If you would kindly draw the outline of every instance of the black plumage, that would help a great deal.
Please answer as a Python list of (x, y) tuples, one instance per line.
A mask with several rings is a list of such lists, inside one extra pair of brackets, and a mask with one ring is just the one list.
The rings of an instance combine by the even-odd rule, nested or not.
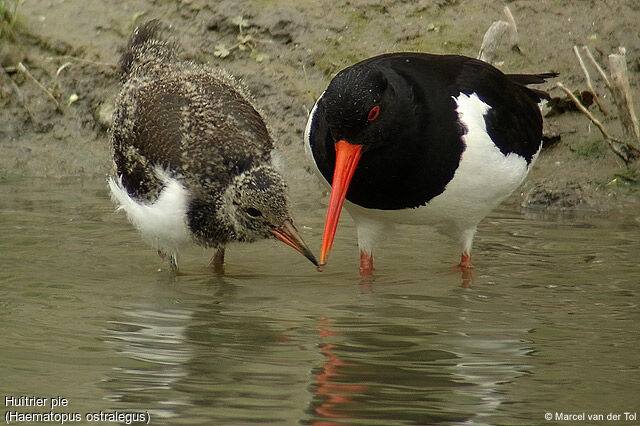
[(372, 249), (379, 233), (396, 223), (423, 224), (435, 226), (460, 241), (462, 248), (461, 266), (470, 266), (471, 243), (478, 222), (516, 188), (525, 177), (541, 147), (542, 121), (538, 102), (549, 97), (546, 93), (525, 85), (542, 83), (556, 74), (507, 74), (480, 60), (457, 55), (438, 55), (423, 53), (399, 52), (372, 57), (344, 69), (336, 75), (316, 103), (307, 123), (305, 142), (321, 175), (333, 187), (323, 242), (321, 263), (325, 262), (332, 243), (342, 203), (349, 200), (347, 207), (356, 221), (363, 270), (370, 274), (372, 267)]
[[(332, 180), (335, 158), (334, 142), (341, 139), (362, 143), (366, 148), (361, 161), (347, 193), (347, 199), (363, 207), (388, 210), (420, 207), (441, 193), (456, 171), (464, 147), (461, 137), (466, 131), (458, 119), (454, 97), (462, 93), (475, 93), (492, 107), (485, 119), (489, 135), (503, 154), (515, 153), (530, 161), (539, 148), (542, 134), (542, 119), (536, 103), (549, 96), (545, 92), (529, 88), (524, 85), (541, 83), (556, 74), (520, 74), (506, 75), (483, 61), (456, 55), (436, 55), (421, 53), (396, 53), (373, 57), (343, 70), (332, 80), (325, 94), (317, 105), (310, 143), (315, 162), (328, 183)], [(366, 119), (369, 108), (378, 104), (383, 112), (375, 122), (368, 123)], [(401, 182), (411, 182), (412, 186), (402, 186)]]

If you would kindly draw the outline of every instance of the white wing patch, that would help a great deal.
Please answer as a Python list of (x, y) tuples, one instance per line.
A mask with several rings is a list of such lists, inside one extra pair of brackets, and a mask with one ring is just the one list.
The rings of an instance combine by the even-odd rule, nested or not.
[(123, 186), (121, 177), (108, 179), (112, 199), (118, 206), (118, 210), (124, 210), (129, 220), (153, 247), (162, 250), (165, 254), (176, 257), (179, 246), (191, 241), (190, 232), (187, 225), (187, 218), (186, 214), (189, 197), (189, 193), (179, 181), (169, 176), (166, 171), (157, 168), (156, 173), (165, 186), (154, 203), (146, 203), (135, 200), (131, 197)]
[[(379, 222), (380, 226), (387, 224), (399, 223), (419, 225), (425, 224), (434, 226), (442, 232), (458, 239), (464, 253), (469, 253), (477, 224), (519, 186), (526, 176), (537, 155), (528, 164), (524, 158), (514, 153), (504, 155), (491, 139), (487, 131), (484, 117), (491, 108), (474, 93), (470, 95), (460, 93), (454, 100), (457, 106), (458, 121), (465, 127), (466, 132), (462, 137), (465, 147), (455, 174), (442, 193), (431, 200), (425, 205), (414, 209), (392, 210), (367, 209), (353, 204), (347, 201), (345, 205), (358, 224), (372, 221)], [(374, 244), (369, 243), (371, 237), (368, 226), (358, 226), (359, 243), (367, 249)]]
[(465, 146), (459, 166), (452, 180), (445, 189), (445, 194), (452, 190), (465, 198), (481, 200), (485, 203), (497, 204), (514, 191), (527, 175), (529, 167), (525, 158), (514, 153), (503, 154), (491, 139), (487, 131), (484, 117), (491, 107), (483, 102), (475, 93), (468, 95), (462, 93), (455, 99), (459, 120), (468, 131), (462, 136)]

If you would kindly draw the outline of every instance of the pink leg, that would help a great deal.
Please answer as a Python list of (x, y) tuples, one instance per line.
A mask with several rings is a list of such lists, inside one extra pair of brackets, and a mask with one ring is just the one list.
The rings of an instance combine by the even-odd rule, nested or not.
[(472, 285), (474, 280), (473, 275), (472, 268), (467, 268), (461, 267), (462, 280), (461, 287), (464, 288), (471, 288)]
[(373, 258), (372, 253), (361, 251), (360, 254), (360, 273), (361, 277), (366, 277), (372, 275), (374, 270), (373, 263)]
[(467, 253), (462, 253), (461, 258), (461, 260), (458, 266), (461, 268), (465, 269), (469, 269), (473, 268), (473, 266), (471, 262), (471, 255)]

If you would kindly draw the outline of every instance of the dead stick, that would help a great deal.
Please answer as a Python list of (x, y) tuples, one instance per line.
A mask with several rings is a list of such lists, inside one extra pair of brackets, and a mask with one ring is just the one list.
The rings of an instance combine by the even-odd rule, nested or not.
[(562, 83), (558, 82), (554, 86), (564, 91), (569, 98), (570, 98), (577, 108), (589, 118), (600, 131), (605, 138), (606, 139), (611, 139), (601, 123), (595, 118), (573, 94), (573, 93), (566, 88)]
[(495, 63), (497, 56), (497, 51), (500, 46), (508, 43), (510, 48), (517, 50), (522, 53), (518, 45), (518, 39), (516, 23), (511, 12), (506, 5), (503, 11), (507, 18), (508, 22), (500, 20), (493, 22), (484, 35), (480, 49), (478, 53), (477, 58), (489, 63)]
[(611, 138), (606, 131), (603, 126), (565, 86), (558, 82), (553, 86), (562, 90), (572, 101), (577, 108), (589, 118), (600, 131), (613, 152), (617, 155), (627, 164), (631, 161), (632, 158), (637, 158), (638, 151), (626, 144)]
[(499, 46), (509, 37), (509, 33), (512, 31), (512, 27), (506, 21), (494, 21), (485, 33), (477, 58), (489, 63), (495, 63), (497, 56), (496, 52)]
[(586, 53), (588, 57), (603, 79), (608, 89), (613, 93), (613, 88), (606, 74), (602, 68), (595, 59), (592, 54), (589, 48), (585, 45), (583, 49)]
[(620, 48), (620, 54), (609, 54), (609, 66), (614, 88), (614, 99), (618, 108), (620, 120), (623, 126), (623, 130), (625, 135), (628, 140), (634, 140), (636, 145), (640, 145), (640, 123), (635, 113), (633, 105), (633, 99), (627, 72), (626, 57), (624, 48)]
[(82, 58), (75, 57), (71, 56), (57, 56), (55, 57), (49, 57), (46, 59), (50, 61), (59, 60), (70, 60), (78, 62), (91, 64), (93, 65), (100, 66), (117, 67), (117, 64), (111, 63), (98, 62)]
[(28, 70), (22, 63), (23, 62), (19, 62), (17, 66), (20, 71), (28, 77), (43, 91), (47, 94), (49, 98), (53, 100), (54, 104), (55, 103), (58, 110), (62, 110), (59, 103), (49, 90), (46, 89)]
[(520, 53), (523, 53), (519, 45), (518, 38), (519, 40), (516, 22), (513, 15), (510, 10), (509, 6), (504, 6), (503, 12), (505, 15), (510, 26), (513, 30), (511, 34), (512, 39), (511, 41), (512, 45), (511, 47), (516, 50)]
[(579, 52), (578, 47), (574, 44), (573, 50), (578, 60), (580, 66), (585, 76), (586, 85), (593, 96), (596, 103), (603, 114), (606, 115), (608, 114), (601, 102), (597, 94), (592, 85), (591, 79), (587, 69)]
[(509, 6), (505, 6), (502, 10), (507, 18), (507, 19), (513, 28), (513, 31), (517, 33), (518, 31), (518, 27), (516, 27), (516, 21), (513, 17), (513, 14), (511, 13), (511, 9), (509, 9)]

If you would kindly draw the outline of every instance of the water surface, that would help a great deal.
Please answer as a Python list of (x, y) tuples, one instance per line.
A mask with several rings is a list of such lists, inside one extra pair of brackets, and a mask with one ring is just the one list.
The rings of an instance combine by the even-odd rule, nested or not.
[[(211, 253), (195, 247), (182, 253), (182, 275), (172, 276), (156, 253), (144, 244), (122, 214), (114, 213), (103, 176), (87, 178), (46, 179), (8, 178), (0, 182), (0, 395), (67, 398), (69, 405), (53, 412), (144, 412), (151, 416), (151, 424), (244, 424), (262, 422), (277, 424), (541, 424), (547, 412), (602, 414), (640, 411), (639, 292), (640, 217), (637, 211), (624, 215), (543, 216), (503, 207), (481, 223), (475, 244), (473, 284), (467, 289), (459, 272), (450, 267), (459, 260), (455, 244), (439, 235), (407, 226), (383, 243), (376, 259), (377, 275), (373, 282), (359, 283), (355, 230), (348, 215), (343, 215), (329, 267), (319, 274), (305, 258), (275, 240), (228, 248), (226, 275), (218, 276), (206, 269)], [(297, 203), (295, 215), (308, 245), (317, 249), (321, 236), (324, 205), (315, 199)], [(7, 410), (27, 412), (40, 409), (4, 407), (0, 401), (3, 416)]]

